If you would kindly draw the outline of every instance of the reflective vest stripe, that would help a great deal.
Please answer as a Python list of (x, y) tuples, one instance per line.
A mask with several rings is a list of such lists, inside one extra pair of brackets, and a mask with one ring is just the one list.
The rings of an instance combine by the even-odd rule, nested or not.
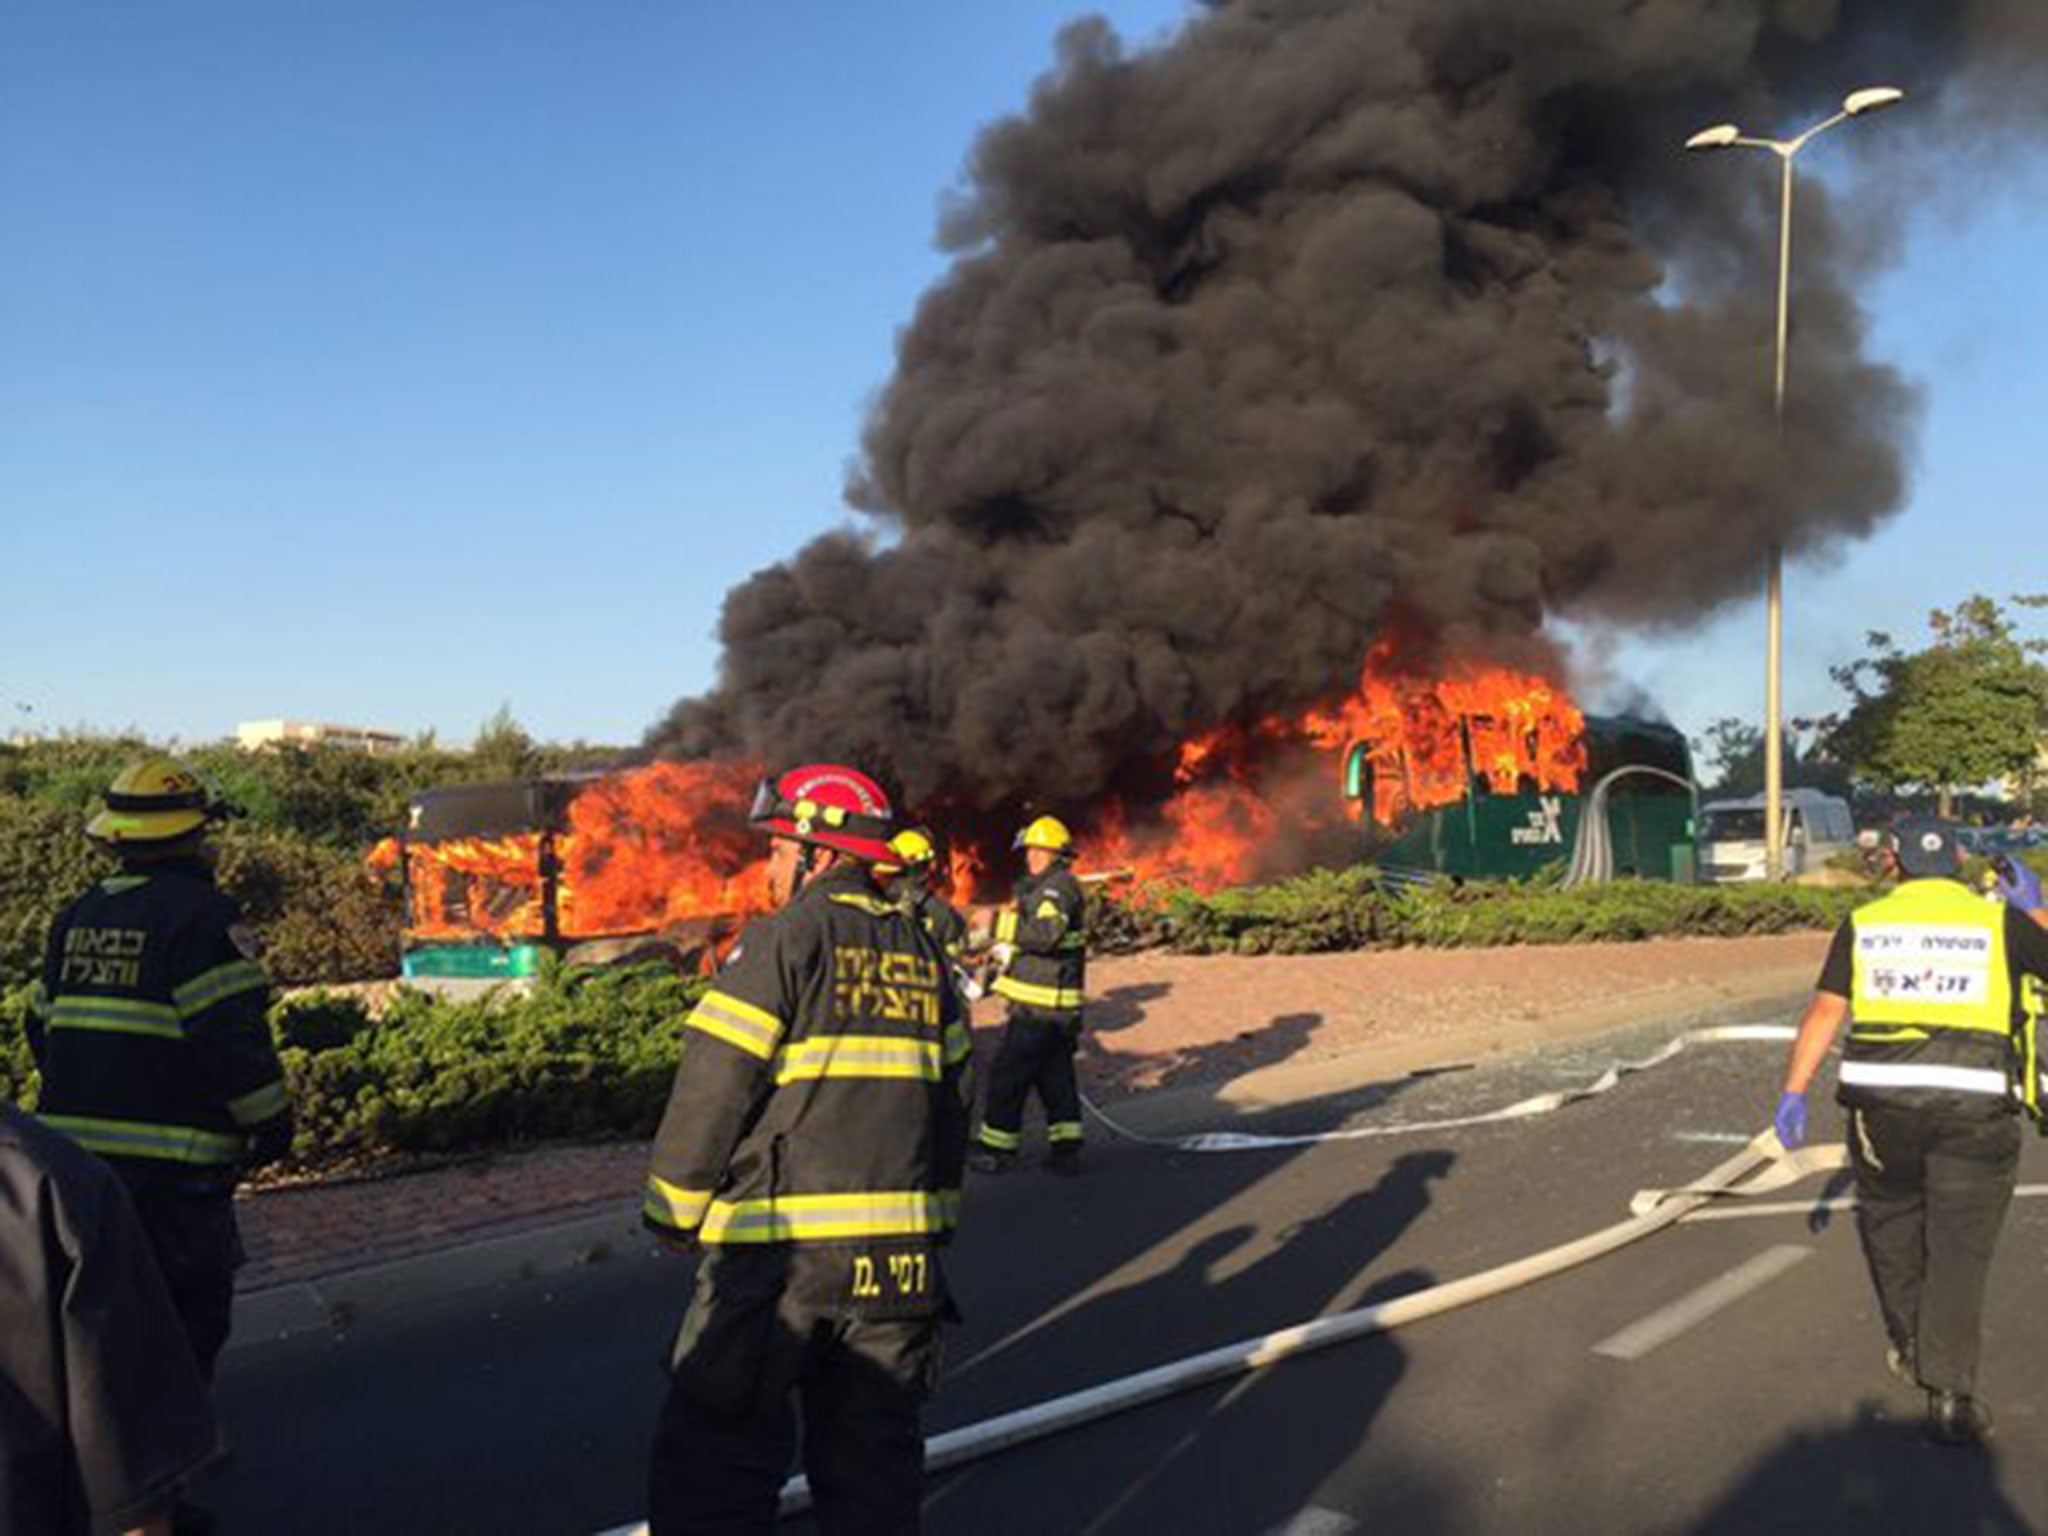
[(644, 1190), (643, 1214), (659, 1225), (678, 1230), (695, 1228), (702, 1220), (711, 1198), (711, 1191), (685, 1189), (650, 1173)]
[(1084, 993), (1078, 988), (1061, 987), (1054, 985), (1040, 985), (1022, 981), (1009, 974), (996, 979), (993, 989), (997, 994), (1021, 1003), (1052, 1010), (1070, 1010), (1082, 1008), (1085, 1000)]
[(943, 1230), (952, 1222), (948, 1201), (931, 1191), (881, 1191), (812, 1195), (782, 1195), (743, 1201), (712, 1200), (699, 1235), (707, 1243), (758, 1243), (792, 1241), (822, 1241), (846, 1238), (919, 1235)]
[(1918, 1088), (2005, 1096), (2011, 1085), (2008, 1074), (1994, 1069), (1936, 1065), (1913, 1062), (1876, 1062), (1845, 1060), (1840, 1067), (1839, 1080), (1843, 1085), (1873, 1088)]
[(1005, 943), (1014, 943), (1018, 917), (1014, 908), (1006, 908), (997, 915), (994, 931), (995, 941)]
[(944, 1064), (949, 1067), (957, 1065), (972, 1055), (972, 1038), (969, 1029), (963, 1024), (955, 1022), (947, 1027), (943, 1047)]
[(48, 1013), (49, 1028), (140, 1035), (174, 1039), (183, 1039), (183, 1026), (175, 1009), (166, 1004), (120, 998), (60, 995)]
[(275, 1080), (249, 1093), (228, 1101), (225, 1108), (239, 1125), (254, 1125), (276, 1116), (289, 1106), (286, 1084), (281, 1080)]
[(228, 998), (267, 987), (267, 977), (261, 967), (247, 960), (236, 960), (211, 969), (172, 990), (178, 1015), (188, 1019)]
[(775, 1080), (778, 1085), (796, 1081), (829, 1078), (898, 1079), (937, 1081), (941, 1075), (940, 1047), (937, 1042), (892, 1037), (833, 1035), (810, 1038), (785, 1046), (778, 1058)]
[(685, 1020), (685, 1027), (697, 1030), (765, 1060), (773, 1055), (783, 1027), (781, 1021), (765, 1010), (719, 991), (713, 990), (705, 993)]
[(191, 1164), (214, 1165), (232, 1162), (245, 1148), (242, 1137), (192, 1128), (54, 1114), (41, 1116), (46, 1124), (98, 1155), (156, 1159)]

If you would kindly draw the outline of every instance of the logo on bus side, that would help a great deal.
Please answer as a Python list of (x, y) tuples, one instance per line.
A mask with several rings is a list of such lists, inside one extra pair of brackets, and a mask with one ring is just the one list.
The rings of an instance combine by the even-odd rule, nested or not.
[(1511, 844), (1517, 846), (1536, 846), (1562, 843), (1561, 819), (1562, 813), (1562, 800), (1558, 797), (1545, 796), (1539, 798), (1539, 808), (1528, 812), (1525, 826), (1512, 828), (1510, 832)]

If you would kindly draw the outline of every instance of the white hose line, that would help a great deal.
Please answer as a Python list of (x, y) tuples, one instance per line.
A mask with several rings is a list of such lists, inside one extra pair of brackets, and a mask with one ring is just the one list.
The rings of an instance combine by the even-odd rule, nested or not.
[[(1580, 1238), (1463, 1279), (1241, 1341), (940, 1434), (926, 1442), (926, 1472), (935, 1473), (1199, 1386), (1345, 1341), (1383, 1333), (1548, 1278), (1654, 1234), (1715, 1200), (1774, 1190), (1817, 1171), (1841, 1166), (1846, 1150), (1837, 1144), (1785, 1154), (1769, 1129), (1697, 1181), (1672, 1190), (1638, 1193), (1631, 1206), (1645, 1206), (1623, 1221)], [(810, 1506), (807, 1479), (796, 1477), (784, 1486), (780, 1511), (787, 1516)], [(647, 1536), (645, 1525), (607, 1531), (603, 1536)]]
[(1682, 1033), (1643, 1061), (1619, 1063), (1585, 1086), (1540, 1094), (1489, 1112), (1453, 1118), (1385, 1124), (1298, 1135), (1264, 1135), (1227, 1131), (1212, 1131), (1174, 1137), (1155, 1137), (1134, 1131), (1112, 1118), (1084, 1095), (1081, 1102), (1112, 1134), (1137, 1143), (1187, 1152), (1263, 1150), (1331, 1142), (1453, 1130), (1545, 1114), (1613, 1089), (1624, 1077), (1659, 1065), (1678, 1055), (1687, 1045), (1733, 1041), (1789, 1041), (1797, 1031), (1786, 1025), (1748, 1024), (1709, 1027)]

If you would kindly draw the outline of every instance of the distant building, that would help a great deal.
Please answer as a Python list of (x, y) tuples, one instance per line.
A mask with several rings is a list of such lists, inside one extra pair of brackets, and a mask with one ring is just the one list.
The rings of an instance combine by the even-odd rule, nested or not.
[(236, 731), (237, 744), (243, 749), (252, 751), (282, 745), (305, 746), (329, 746), (376, 755), (398, 751), (405, 745), (405, 738), (398, 733), (376, 728), (343, 724), (273, 719), (240, 723)]

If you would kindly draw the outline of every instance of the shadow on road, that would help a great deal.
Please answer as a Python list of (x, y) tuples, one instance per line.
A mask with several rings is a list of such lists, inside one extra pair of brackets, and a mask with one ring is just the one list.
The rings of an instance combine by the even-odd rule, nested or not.
[[(1357, 1448), (1405, 1370), (1405, 1351), (1384, 1334), (1213, 1385), (1191, 1396), (1073, 1431), (1040, 1450), (1020, 1449), (944, 1482), (932, 1504), (932, 1533), (1069, 1530), (1095, 1533), (1210, 1530), (1254, 1533), (1291, 1515)], [(1163, 1270), (1070, 1304), (984, 1351), (975, 1364), (1022, 1385), (1036, 1374), (1045, 1384), (1029, 1396), (1038, 1399), (1430, 1285), (1433, 1277), (1419, 1269), (1372, 1281), (1366, 1272), (1429, 1207), (1432, 1186), (1455, 1166), (1454, 1153), (1433, 1149), (1401, 1155), (1368, 1187), (1262, 1241), (1258, 1228), (1241, 1221), (1203, 1231)], [(1305, 1372), (1338, 1385), (1304, 1410), (1298, 1404)], [(1048, 1361), (1067, 1364), (1060, 1384), (1028, 1367)]]
[(1799, 1435), (1763, 1462), (1701, 1522), (1687, 1528), (1688, 1536), (1747, 1536), (1770, 1531), (1854, 1532), (1864, 1536), (1926, 1536), (1938, 1532), (1969, 1536), (2028, 1536), (2034, 1529), (1999, 1489), (1999, 1451), (1937, 1448), (1924, 1441), (1917, 1421), (1882, 1420), (1874, 1403), (1864, 1403), (1853, 1423), (1837, 1431)]

